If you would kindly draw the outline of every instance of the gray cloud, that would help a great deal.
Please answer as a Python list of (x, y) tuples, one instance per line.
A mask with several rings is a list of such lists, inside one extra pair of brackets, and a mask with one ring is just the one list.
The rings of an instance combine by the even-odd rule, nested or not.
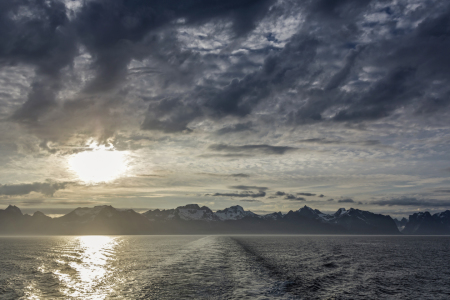
[(259, 191), (258, 193), (254, 193), (250, 191), (245, 191), (247, 192), (235, 193), (216, 193), (211, 196), (215, 196), (234, 197), (250, 197), (252, 198), (265, 197), (266, 195), (267, 194), (263, 191)]
[(229, 188), (233, 189), (244, 190), (255, 190), (264, 191), (268, 189), (268, 187), (251, 186), (241, 185), (237, 185), (239, 186), (230, 186)]
[(233, 133), (249, 131), (253, 131), (253, 123), (251, 122), (247, 122), (245, 123), (239, 123), (227, 126), (220, 129), (216, 131), (217, 136), (218, 135), (221, 135)]
[(250, 175), (243, 173), (235, 173), (237, 174), (232, 174), (229, 176), (236, 177), (245, 178), (249, 178), (250, 176)]
[[(1, 19), (5, 29), (0, 32), (0, 44), (9, 46), (0, 48), (1, 65), (26, 64), (36, 67), (36, 77), (26, 100), (11, 118), (28, 125), (39, 135), (57, 138), (45, 130), (74, 131), (86, 123), (77, 116), (77, 110), (86, 110), (95, 105), (100, 106), (89, 118), (99, 117), (99, 138), (111, 136), (118, 128), (113, 127), (114, 114), (108, 108), (122, 109), (123, 101), (131, 93), (125, 84), (140, 76), (150, 76), (145, 84), (154, 88), (141, 99), (148, 103), (141, 129), (172, 133), (193, 131), (190, 125), (193, 121), (207, 119), (219, 123), (227, 116), (238, 120), (237, 124), (224, 126), (215, 133), (219, 136), (235, 132), (249, 132), (261, 122), (257, 114), (252, 122), (238, 121), (251, 114), (262, 105), (286, 123), (294, 126), (318, 122), (338, 122), (355, 123), (368, 122), (391, 116), (398, 108), (409, 107), (419, 116), (448, 112), (448, 97), (450, 90), (443, 82), (450, 78), (448, 51), (450, 47), (446, 37), (450, 35), (448, 20), (450, 5), (429, 3), (418, 8), (415, 14), (407, 12), (403, 4), (394, 4), (381, 11), (369, 1), (354, 1), (276, 2), (272, 0), (256, 0), (217, 2), (198, 0), (183, 3), (173, 0), (162, 3), (99, 0), (80, 3), (81, 7), (74, 12), (61, 1), (14, 2), (2, 5)], [(285, 13), (300, 10), (306, 21), (282, 44), (275, 36), (277, 32), (267, 33), (254, 47), (244, 46), (244, 37), (255, 33), (255, 29), (264, 22), (285, 18)], [(61, 105), (58, 94), (65, 88), (63, 77), (75, 71), (69, 68), (80, 54), (79, 44), (93, 60), (88, 65), (93, 75), (80, 94)], [(180, 28), (199, 29), (210, 25), (210, 37), (198, 32), (188, 39), (210, 41), (216, 34), (228, 33), (228, 45), (216, 38), (219, 49), (200, 49), (190, 46), (178, 38)], [(379, 145), (379, 140), (348, 142), (318, 139), (314, 143), (351, 144), (366, 146)], [(259, 147), (257, 151), (274, 154), (284, 154), (285, 150)], [(389, 22), (366, 20), (374, 13), (382, 14)], [(132, 62), (147, 60), (151, 61), (151, 66), (130, 66)], [(24, 6), (30, 13), (29, 18), (17, 13)], [(400, 30), (394, 26), (400, 22), (410, 27)], [(377, 67), (377, 74), (367, 74), (372, 65)], [(236, 49), (246, 50), (237, 55)], [(266, 38), (272, 45), (263, 44)], [(224, 30), (224, 24), (231, 24)]]
[(226, 174), (208, 173), (199, 173), (197, 174), (210, 176), (217, 177), (227, 177), (244, 178), (249, 178), (250, 176), (249, 174), (241, 173), (230, 174)]
[(381, 142), (378, 140), (368, 140), (358, 141), (338, 140), (331, 140), (323, 138), (313, 138), (311, 139), (304, 139), (299, 141), (299, 143), (321, 144), (330, 145), (349, 145), (370, 146), (374, 146), (381, 145)]
[(317, 195), (312, 193), (308, 193), (300, 192), (302, 193), (297, 193), (297, 195), (308, 196), (315, 196)]
[(279, 146), (263, 145), (265, 144), (259, 145), (251, 145), (235, 146), (223, 144), (216, 144), (215, 145), (211, 145), (207, 148), (213, 151), (224, 152), (245, 152), (252, 153), (269, 154), (282, 155), (288, 152), (297, 150), (297, 148), (290, 147), (286, 146)]
[(450, 201), (446, 200), (430, 199), (422, 199), (414, 197), (402, 197), (398, 198), (394, 198), (375, 201), (370, 202), (370, 204), (382, 206), (408, 206), (429, 207), (450, 207)]
[(244, 199), (239, 201), (246, 202), (258, 202), (262, 203), (264, 201), (249, 199)]
[(339, 198), (338, 203), (352, 203), (356, 202), (352, 199), (348, 198), (346, 199), (340, 199)]
[(36, 183), (26, 184), (4, 185), (0, 185), (0, 195), (11, 196), (16, 196), (30, 194), (31, 192), (35, 192), (43, 194), (43, 195), (51, 197), (57, 191), (65, 188), (70, 182), (52, 183), (48, 182), (42, 183), (34, 182)]
[(284, 199), (292, 201), (305, 201), (305, 198), (301, 197), (297, 197), (294, 195), (290, 194), (286, 194)]

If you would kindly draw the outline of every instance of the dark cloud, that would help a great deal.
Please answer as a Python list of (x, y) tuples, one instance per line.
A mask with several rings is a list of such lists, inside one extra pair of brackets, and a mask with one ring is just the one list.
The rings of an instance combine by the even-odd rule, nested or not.
[(402, 197), (398, 198), (394, 198), (374, 201), (370, 202), (370, 204), (382, 206), (407, 206), (428, 207), (450, 207), (450, 201), (446, 200), (430, 199), (421, 199), (413, 197)]
[(245, 191), (247, 192), (235, 193), (216, 193), (211, 196), (215, 196), (234, 197), (248, 197), (252, 198), (265, 197), (266, 195), (267, 194), (263, 191), (258, 191), (260, 192), (256, 193), (249, 191)]
[(286, 195), (286, 193), (281, 191), (278, 191), (274, 194), (278, 196), (282, 196)]
[(437, 189), (433, 191), (436, 193), (450, 193), (450, 189)]
[(224, 158), (231, 158), (229, 159), (236, 158), (244, 158), (253, 157), (254, 155), (247, 154), (229, 153), (227, 154), (203, 154), (198, 156), (198, 157), (205, 158), (215, 158), (219, 157)]
[(237, 174), (232, 174), (229, 176), (234, 177), (246, 178), (250, 177), (250, 175), (243, 173), (235, 173)]
[(326, 196), (322, 194), (321, 194), (317, 197), (323, 198), (324, 197)]
[(262, 145), (251, 145), (235, 146), (223, 144), (216, 144), (208, 146), (208, 149), (213, 151), (222, 152), (245, 152), (252, 153), (267, 154), (282, 155), (288, 152), (297, 150), (297, 148), (285, 146), (275, 146), (260, 144)]
[(331, 198), (331, 199), (326, 200), (330, 202), (333, 201), (335, 200)]
[(258, 202), (262, 203), (264, 201), (249, 199), (244, 199), (239, 201), (246, 202)]
[[(19, 109), (12, 114), (12, 119), (30, 126), (37, 135), (56, 139), (45, 130), (76, 131), (86, 123), (79, 110), (90, 111), (91, 106), (99, 106), (87, 118), (97, 119), (99, 139), (110, 137), (117, 131), (115, 114), (132, 91), (126, 84), (144, 75), (142, 99), (147, 106), (141, 129), (169, 133), (192, 132), (192, 121), (208, 119), (219, 124), (225, 117), (231, 117), (234, 125), (227, 125), (216, 131), (217, 136), (238, 132), (253, 132), (268, 111), (287, 125), (295, 126), (319, 122), (363, 123), (414, 111), (414, 117), (448, 113), (450, 88), (444, 83), (450, 79), (449, 36), (450, 5), (428, 3), (419, 7), (412, 13), (401, 3), (382, 10), (369, 3), (374, 1), (334, 0), (277, 3), (272, 0), (217, 1), (199, 0), (185, 2), (177, 0), (158, 2), (146, 1), (99, 0), (83, 2), (75, 12), (62, 1), (13, 1), (1, 4), (0, 66), (23, 64), (33, 66), (36, 73), (29, 94)], [(285, 42), (279, 43), (275, 30), (251, 41), (268, 39), (273, 44), (243, 45), (245, 38), (264, 22), (286, 18), (286, 12), (300, 11), (306, 20)], [(73, 73), (81, 49), (92, 59), (87, 66), (92, 73), (88, 82), (75, 82), (80, 93), (69, 100), (61, 101), (60, 95)], [(198, 29), (187, 40), (194, 41), (212, 41), (215, 34), (228, 34), (228, 40), (216, 49), (188, 47), (180, 38), (179, 28)], [(372, 146), (381, 144), (378, 140), (352, 141), (309, 139), (301, 143), (338, 144)], [(259, 147), (252, 150), (272, 154), (284, 154), (285, 150)], [(376, 13), (390, 21), (368, 21), (368, 16)], [(204, 25), (209, 25), (209, 36), (199, 32)], [(149, 66), (135, 66), (131, 63), (149, 61)], [(241, 146), (229, 146), (232, 152), (243, 151)], [(253, 114), (260, 107), (267, 109), (265, 113)], [(249, 115), (256, 117), (251, 122), (244, 118)], [(399, 22), (406, 27), (396, 27)]]
[(286, 194), (284, 199), (292, 201), (305, 201), (305, 198), (301, 197), (297, 197), (294, 195), (290, 194)]
[(300, 192), (302, 193), (297, 193), (297, 195), (308, 196), (315, 196), (317, 195), (312, 193), (308, 193)]
[(311, 138), (313, 139), (308, 139), (300, 140), (299, 143), (323, 144), (328, 145), (348, 145), (369, 146), (374, 146), (381, 145), (381, 142), (378, 140), (370, 140), (358, 141), (338, 140), (331, 140), (323, 138)]
[(348, 198), (346, 199), (340, 199), (339, 198), (338, 203), (352, 203), (356, 202), (352, 199)]
[(34, 182), (36, 183), (26, 184), (4, 185), (0, 185), (0, 195), (11, 196), (16, 196), (30, 194), (31, 192), (35, 192), (43, 194), (43, 195), (51, 197), (57, 190), (65, 189), (69, 182), (53, 183), (48, 182), (42, 183)]
[(242, 185), (238, 185), (236, 186), (230, 186), (229, 188), (233, 189), (244, 190), (255, 190), (264, 191), (268, 189), (268, 187), (251, 186)]

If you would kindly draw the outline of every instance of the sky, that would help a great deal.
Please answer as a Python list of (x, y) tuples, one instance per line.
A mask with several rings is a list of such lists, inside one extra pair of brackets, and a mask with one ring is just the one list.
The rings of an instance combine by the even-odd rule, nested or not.
[(296, 210), (305, 205), (327, 212), (350, 207), (400, 217), (419, 211), (439, 212), (450, 208), (450, 2), (429, 0), (317, 0), (311, 1), (277, 0), (88, 0), (82, 1), (2, 0), (0, 8), (0, 206), (17, 205), (26, 212), (40, 211), (55, 215), (83, 206), (108, 205), (139, 210), (172, 208), (192, 202), (215, 210), (238, 204), (256, 213)]

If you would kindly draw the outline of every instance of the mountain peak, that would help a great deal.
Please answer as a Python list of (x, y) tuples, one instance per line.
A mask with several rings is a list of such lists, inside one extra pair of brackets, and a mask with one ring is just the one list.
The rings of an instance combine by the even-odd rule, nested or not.
[(235, 205), (225, 209), (216, 211), (215, 215), (221, 220), (237, 220), (250, 216), (257, 216), (257, 215), (250, 211), (245, 211), (242, 206), (238, 205)]
[(17, 206), (13, 205), (9, 205), (5, 210), (7, 212), (16, 214), (21, 215), (23, 215), (21, 211)]

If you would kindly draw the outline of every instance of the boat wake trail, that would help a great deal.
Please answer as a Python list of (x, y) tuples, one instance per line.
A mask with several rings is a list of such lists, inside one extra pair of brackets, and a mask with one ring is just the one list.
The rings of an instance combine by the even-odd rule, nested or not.
[(160, 263), (159, 267), (150, 274), (147, 274), (150, 283), (141, 291), (140, 299), (168, 299), (181, 298), (206, 299), (293, 299), (293, 296), (287, 294), (282, 282), (270, 276), (271, 273), (252, 256), (248, 254), (245, 248), (231, 237), (219, 236), (207, 236), (189, 244), (176, 255), (165, 261)]

